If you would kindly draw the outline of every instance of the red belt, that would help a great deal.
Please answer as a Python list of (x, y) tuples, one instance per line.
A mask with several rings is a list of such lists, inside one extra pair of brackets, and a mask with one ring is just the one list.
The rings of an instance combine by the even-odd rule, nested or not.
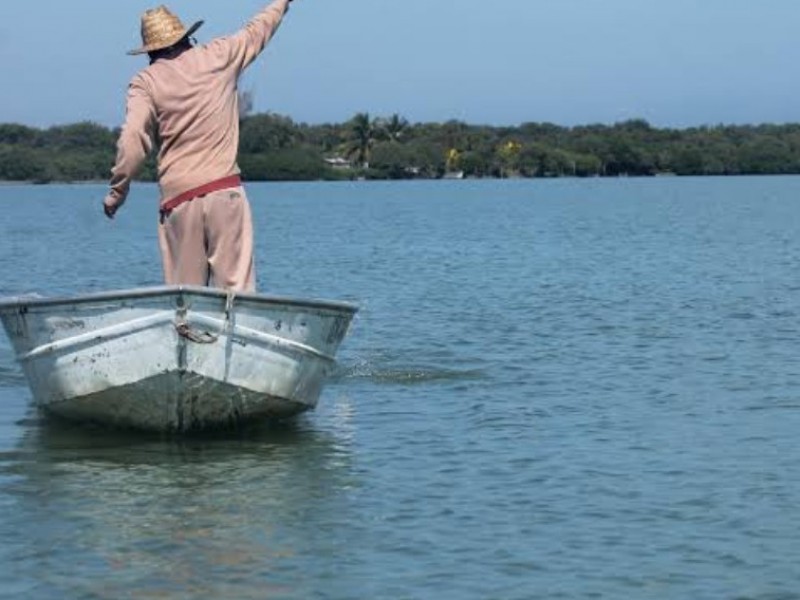
[(242, 183), (239, 175), (233, 175), (217, 180), (208, 183), (193, 189), (186, 191), (162, 204), (160, 211), (162, 218), (168, 215), (179, 206), (196, 198), (202, 196), (221, 190), (239, 187)]

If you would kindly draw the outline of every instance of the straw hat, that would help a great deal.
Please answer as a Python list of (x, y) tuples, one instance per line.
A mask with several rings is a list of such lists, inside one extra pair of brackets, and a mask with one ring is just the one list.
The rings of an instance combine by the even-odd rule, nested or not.
[(141, 48), (128, 52), (129, 55), (138, 55), (168, 48), (196, 31), (204, 22), (198, 21), (188, 29), (185, 28), (180, 19), (165, 7), (162, 5), (156, 8), (148, 10), (141, 17), (141, 32), (143, 43)]

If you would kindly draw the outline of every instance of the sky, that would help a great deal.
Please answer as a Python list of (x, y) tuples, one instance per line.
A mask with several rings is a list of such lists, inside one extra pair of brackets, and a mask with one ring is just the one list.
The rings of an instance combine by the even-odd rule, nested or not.
[[(240, 87), (254, 93), (256, 113), (270, 111), (307, 123), (343, 122), (359, 111), (383, 117), (397, 113), (414, 122), (460, 120), (475, 124), (516, 125), (526, 122), (549, 122), (567, 126), (642, 118), (659, 127), (800, 122), (800, 83), (797, 76), (800, 53), (800, 0), (326, 0), (295, 0), (282, 28), (260, 59), (245, 73)], [(0, 8), (0, 121), (42, 127), (88, 120), (115, 127), (124, 119), (124, 94), (129, 79), (146, 64), (146, 58), (126, 56), (126, 51), (140, 46), (140, 14), (160, 0), (2, 0)], [(196, 36), (201, 43), (237, 30), (266, 3), (258, 0), (163, 0), (187, 25), (203, 18), (206, 23)]]

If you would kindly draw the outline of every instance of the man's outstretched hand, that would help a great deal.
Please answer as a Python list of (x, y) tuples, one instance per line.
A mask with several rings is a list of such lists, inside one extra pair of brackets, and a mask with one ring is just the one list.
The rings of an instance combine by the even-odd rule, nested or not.
[(103, 208), (105, 216), (109, 219), (113, 219), (119, 207), (112, 199), (106, 198), (103, 202)]

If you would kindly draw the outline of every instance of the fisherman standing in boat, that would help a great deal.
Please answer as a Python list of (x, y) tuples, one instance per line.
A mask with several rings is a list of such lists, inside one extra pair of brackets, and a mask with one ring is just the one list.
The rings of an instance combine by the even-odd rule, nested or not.
[(239, 113), (237, 83), (242, 71), (256, 59), (278, 28), (292, 0), (274, 0), (235, 35), (216, 39), (205, 45), (194, 45), (191, 36), (204, 22), (198, 22), (187, 29), (164, 5), (145, 12), (142, 18), (143, 47), (128, 54), (148, 54), (151, 65), (132, 78), (127, 95), (126, 119), (119, 138), (116, 163), (112, 171), (110, 190), (103, 203), (105, 215), (112, 220), (127, 197), (131, 182), (156, 144), (158, 148), (158, 174), (161, 193), (159, 239), (165, 280), (168, 285), (207, 285), (239, 291), (256, 291), (253, 255), (253, 228), (249, 204), (241, 183), (237, 157), (239, 138)]

